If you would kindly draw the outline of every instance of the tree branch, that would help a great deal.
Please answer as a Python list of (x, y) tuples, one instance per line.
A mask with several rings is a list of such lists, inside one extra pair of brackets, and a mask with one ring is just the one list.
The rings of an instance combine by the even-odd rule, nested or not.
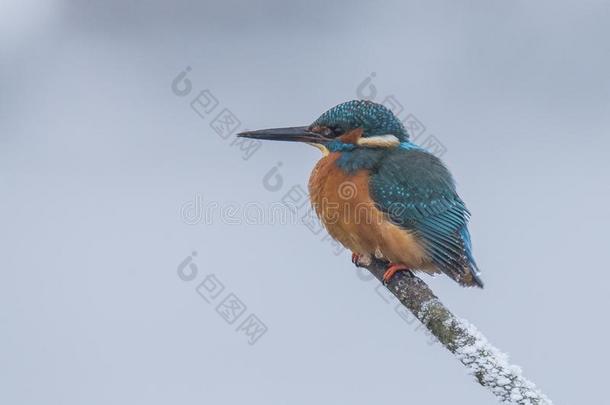
[[(501, 402), (514, 404), (533, 405), (551, 405), (552, 401), (539, 391), (534, 384), (523, 377), (518, 366), (510, 365), (507, 360), (507, 356), (489, 343), (485, 337), (470, 323), (454, 316), (440, 301), (423, 281), (409, 272), (399, 272), (390, 280), (387, 287), (439, 341), (465, 365), (481, 385), (489, 389)], [(365, 266), (380, 282), (387, 267), (387, 263), (374, 259), (371, 265)]]

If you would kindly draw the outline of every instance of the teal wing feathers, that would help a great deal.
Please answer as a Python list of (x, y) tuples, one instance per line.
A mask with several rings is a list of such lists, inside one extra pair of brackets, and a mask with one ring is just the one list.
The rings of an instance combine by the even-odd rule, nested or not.
[(438, 158), (422, 149), (401, 147), (387, 154), (371, 174), (370, 185), (371, 196), (379, 208), (386, 213), (393, 222), (413, 233), (422, 241), (429, 256), (438, 269), (448, 275), (462, 285), (474, 285), (483, 286), (473, 255), (467, 223), (470, 215), (464, 203), (458, 195), (451, 174)]

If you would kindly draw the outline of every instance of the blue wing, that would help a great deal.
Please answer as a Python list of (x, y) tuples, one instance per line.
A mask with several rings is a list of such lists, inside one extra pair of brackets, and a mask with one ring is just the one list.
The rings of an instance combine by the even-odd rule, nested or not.
[(411, 144), (407, 144), (388, 153), (371, 175), (370, 186), (372, 197), (381, 210), (386, 213), (393, 222), (415, 234), (423, 243), (429, 256), (437, 267), (462, 285), (474, 285), (483, 286), (472, 252), (470, 236), (467, 226), (470, 213), (456, 192), (454, 182), (450, 173), (440, 160), (433, 155)]

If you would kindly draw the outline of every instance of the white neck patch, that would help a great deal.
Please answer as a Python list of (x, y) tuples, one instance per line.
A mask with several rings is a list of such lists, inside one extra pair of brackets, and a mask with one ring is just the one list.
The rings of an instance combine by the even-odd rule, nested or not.
[(395, 136), (390, 134), (381, 135), (370, 137), (362, 137), (358, 139), (357, 144), (361, 146), (386, 148), (395, 147), (400, 144), (400, 140)]

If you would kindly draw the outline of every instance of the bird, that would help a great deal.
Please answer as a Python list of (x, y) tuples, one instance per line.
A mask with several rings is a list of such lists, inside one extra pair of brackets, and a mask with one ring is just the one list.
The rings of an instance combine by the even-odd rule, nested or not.
[(421, 272), (433, 275), (444, 273), (462, 286), (484, 288), (480, 272), (473, 256), (471, 238), (468, 226), (470, 213), (458, 193), (451, 173), (439, 158), (412, 142), (403, 124), (389, 108), (369, 100), (351, 100), (330, 108), (309, 125), (239, 132), (238, 137), (253, 139), (307, 143), (321, 150), (324, 155), (314, 167), (309, 180), (309, 197), (314, 210), (330, 236), (352, 251), (352, 260), (356, 266), (369, 266), (374, 259), (384, 262), (386, 266), (382, 281), (387, 284), (398, 271)]

